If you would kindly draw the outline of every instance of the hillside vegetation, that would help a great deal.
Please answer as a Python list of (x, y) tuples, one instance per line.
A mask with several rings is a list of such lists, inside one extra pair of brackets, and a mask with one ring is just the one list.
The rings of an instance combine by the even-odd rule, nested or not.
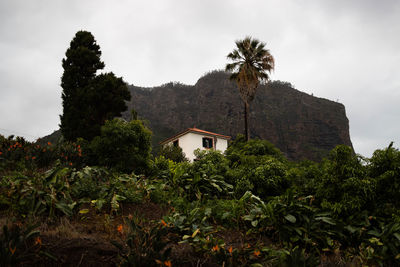
[[(198, 160), (193, 163), (173, 161), (162, 156), (152, 158), (147, 153), (133, 155), (123, 165), (117, 158), (138, 146), (134, 143), (125, 151), (114, 142), (116, 138), (139, 138), (129, 132), (137, 130), (136, 126), (117, 120), (102, 127), (102, 133), (94, 143), (74, 142), (35, 144), (18, 137), (0, 137), (0, 266), (68, 265), (99, 266), (329, 266), (361, 265), (375, 266), (396, 266), (400, 264), (400, 151), (390, 144), (387, 148), (377, 150), (369, 160), (355, 155), (350, 147), (340, 145), (331, 150), (328, 157), (318, 163), (310, 161), (295, 163), (288, 161), (278, 149), (265, 140), (252, 140), (246, 143), (240, 135), (224, 154), (215, 151), (197, 152)], [(107, 145), (122, 152), (113, 154), (106, 151)], [(111, 135), (110, 128), (120, 129), (120, 134)], [(97, 165), (88, 164), (95, 159)]]

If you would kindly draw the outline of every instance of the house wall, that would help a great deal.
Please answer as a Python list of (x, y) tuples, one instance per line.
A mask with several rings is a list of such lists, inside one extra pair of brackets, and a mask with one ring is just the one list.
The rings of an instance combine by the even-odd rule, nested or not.
[[(188, 158), (191, 163), (196, 158), (194, 154), (194, 150), (199, 149), (204, 150), (202, 140), (203, 142), (203, 137), (207, 137), (210, 138), (210, 136), (200, 134), (196, 133), (188, 133), (178, 138), (179, 140), (179, 145), (182, 149), (185, 154), (186, 158)], [(216, 144), (214, 144), (215, 149), (220, 151), (223, 152), (227, 149), (228, 144), (227, 140), (220, 138), (214, 138), (214, 143), (216, 139)], [(177, 139), (175, 139), (168, 143), (170, 145)]]
[(227, 150), (228, 144), (228, 140), (220, 138), (217, 138), (216, 147), (215, 145), (216, 150), (220, 150), (221, 152), (225, 152), (226, 148)]

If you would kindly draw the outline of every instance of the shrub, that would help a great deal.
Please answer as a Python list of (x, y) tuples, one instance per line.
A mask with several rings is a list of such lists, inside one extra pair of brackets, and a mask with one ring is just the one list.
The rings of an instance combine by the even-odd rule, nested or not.
[[(118, 248), (121, 261), (120, 266), (155, 266), (159, 265), (172, 266), (169, 257), (172, 247), (168, 246), (171, 242), (168, 238), (169, 228), (161, 224), (156, 224), (146, 225), (144, 221), (136, 217), (136, 216), (126, 222), (129, 226), (128, 232), (126, 238), (123, 238), (124, 243), (122, 244), (112, 240), (112, 244)], [(123, 237), (125, 234), (123, 225), (120, 225), (118, 230)]]
[(212, 150), (208, 151), (204, 151), (196, 150), (195, 154), (198, 160), (193, 163), (185, 162), (174, 164), (170, 164), (169, 167), (170, 171), (164, 171), (164, 177), (168, 179), (169, 183), (174, 187), (184, 190), (186, 196), (189, 200), (200, 199), (207, 197), (220, 197), (229, 195), (232, 191), (232, 185), (231, 185), (225, 181), (226, 172), (229, 168), (227, 159), (220, 152)]
[(34, 162), (36, 159), (36, 155), (33, 154), (33, 150), (34, 148), (33, 144), (27, 141), (22, 137), (15, 137), (12, 135), (7, 138), (1, 135), (0, 136), (0, 170), (21, 170), (27, 167), (32, 167), (35, 165)]
[(101, 135), (97, 137), (92, 141), (91, 146), (93, 152), (97, 158), (97, 161), (100, 165), (114, 168), (119, 171), (126, 172), (130, 172), (134, 170), (139, 173), (143, 173), (148, 170), (150, 157), (151, 145), (151, 132), (143, 124), (141, 120), (135, 120), (128, 122), (121, 119), (114, 119), (110, 121), (107, 121), (101, 129)]
[(316, 192), (317, 182), (323, 174), (322, 170), (319, 163), (317, 163), (310, 161), (305, 161), (298, 163), (293, 166), (288, 170), (287, 175), (288, 179), (295, 188), (299, 195), (315, 195)]
[(268, 155), (273, 157), (281, 161), (286, 161), (286, 160), (281, 151), (273, 145), (273, 144), (266, 140), (254, 139), (246, 142), (246, 141), (243, 135), (238, 135), (234, 141), (230, 145), (227, 149), (225, 153), (227, 157), (230, 161), (232, 165), (236, 163), (236, 165), (240, 163), (241, 156), (245, 155), (248, 156), (263, 156)]
[(228, 174), (230, 180), (235, 186), (235, 192), (236, 196), (240, 196), (247, 191), (251, 191), (255, 194), (261, 197), (274, 196), (282, 194), (290, 185), (289, 181), (286, 177), (286, 166), (274, 157), (268, 156), (246, 156), (242, 155), (239, 160), (240, 164), (235, 168), (231, 169)]
[(339, 215), (349, 215), (355, 212), (361, 211), (363, 209), (372, 207), (375, 196), (375, 192), (376, 182), (366, 176), (366, 169), (361, 163), (360, 158), (355, 155), (350, 147), (340, 145), (331, 151), (329, 160), (326, 160), (320, 165), (323, 170), (323, 174), (316, 184), (317, 185), (316, 198), (323, 208), (327, 208)]
[(166, 146), (162, 146), (158, 154), (160, 156), (162, 156), (175, 162), (179, 162), (188, 161), (188, 160), (186, 157), (184, 152), (183, 152), (181, 147), (177, 146), (169, 145), (164, 145)]
[(0, 266), (15, 266), (20, 264), (23, 265), (22, 262), (27, 259), (39, 254), (41, 249), (41, 240), (39, 236), (40, 232), (36, 229), (38, 225), (33, 225), (23, 226), (19, 223), (11, 224), (11, 227), (4, 225), (0, 231)]
[(394, 147), (392, 142), (386, 149), (380, 150), (376, 150), (370, 160), (370, 164), (368, 170), (371, 177), (376, 180), (377, 184), (377, 193), (378, 201), (382, 203), (393, 203), (397, 208), (400, 207), (400, 151)]

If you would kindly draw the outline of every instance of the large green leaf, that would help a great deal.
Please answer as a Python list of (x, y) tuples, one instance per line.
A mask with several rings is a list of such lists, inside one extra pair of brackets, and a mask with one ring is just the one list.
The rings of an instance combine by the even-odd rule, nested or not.
[(287, 215), (283, 217), (288, 221), (292, 223), (295, 223), (296, 222), (296, 218), (292, 215), (291, 214), (287, 214)]
[(317, 217), (314, 219), (322, 221), (331, 225), (336, 225), (336, 223), (332, 218), (328, 217)]

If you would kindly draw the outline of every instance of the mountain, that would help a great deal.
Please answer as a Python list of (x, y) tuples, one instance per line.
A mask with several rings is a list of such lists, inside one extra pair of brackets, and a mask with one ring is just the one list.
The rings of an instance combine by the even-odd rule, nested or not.
[[(319, 160), (337, 145), (344, 144), (352, 147), (349, 132), (349, 122), (346, 116), (344, 105), (330, 100), (315, 97), (299, 91), (293, 88), (289, 82), (274, 81), (259, 87), (255, 98), (250, 107), (250, 126), (251, 138), (259, 138), (268, 140), (278, 147), (289, 159), (294, 160), (308, 159), (313, 160)], [(207, 74), (198, 80), (194, 86), (186, 85), (179, 83), (168, 83), (158, 87), (146, 88), (134, 86), (129, 87), (132, 97), (128, 105), (128, 111), (122, 114), (125, 119), (129, 119), (132, 108), (136, 110), (140, 118), (148, 121), (148, 125), (153, 131), (153, 144), (156, 145), (162, 140), (189, 127), (194, 127), (234, 137), (244, 131), (243, 113), (244, 109), (236, 84), (229, 80), (229, 74), (222, 71), (215, 71)]]

